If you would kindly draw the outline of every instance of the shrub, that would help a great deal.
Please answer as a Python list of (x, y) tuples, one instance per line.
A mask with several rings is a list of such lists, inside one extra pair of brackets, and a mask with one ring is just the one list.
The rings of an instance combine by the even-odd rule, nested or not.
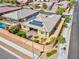
[(75, 0), (71, 0), (69, 3), (69, 7), (72, 7), (75, 2)]
[(51, 51), (45, 54), (47, 54), (47, 57), (49, 57), (57, 53), (57, 50), (53, 50)]
[(69, 13), (75, 3), (75, 0), (70, 0), (69, 5), (69, 9), (68, 11)]
[(49, 45), (53, 43), (54, 41), (54, 39), (52, 37), (49, 42), (46, 42), (46, 45)]
[(16, 34), (20, 29), (16, 27), (11, 27), (13, 28), (9, 29), (10, 32), (14, 34)]
[(46, 0), (43, 1), (46, 2)]
[(21, 37), (26, 38), (27, 36), (26, 37), (26, 32), (22, 31), (20, 31), (15, 34)]
[(71, 18), (70, 16), (66, 16), (65, 18), (65, 22), (70, 23), (68, 22), (72, 19)]
[(60, 43), (64, 43), (65, 42), (65, 38), (63, 36), (59, 36), (58, 39), (59, 44)]
[(65, 10), (64, 8), (58, 7), (57, 11), (56, 9), (56, 14), (61, 15), (62, 15)]
[(42, 3), (42, 8), (47, 9), (47, 7), (46, 3)]
[(35, 43), (39, 43), (39, 40), (35, 40), (37, 39), (33, 40)]
[(40, 8), (41, 7), (37, 4), (34, 4), (33, 2), (32, 7), (36, 9)]
[(39, 12), (43, 14), (44, 12), (45, 14), (45, 11), (41, 9)]
[(39, 38), (39, 36), (34, 36), (35, 39)]
[(66, 22), (64, 22), (63, 26), (67, 28), (68, 27)]

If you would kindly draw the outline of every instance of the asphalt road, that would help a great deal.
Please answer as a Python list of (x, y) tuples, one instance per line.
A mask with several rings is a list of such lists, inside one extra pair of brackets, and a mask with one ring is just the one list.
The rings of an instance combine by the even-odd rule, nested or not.
[(68, 59), (79, 59), (79, 4), (77, 3), (76, 3), (74, 12), (73, 17), (73, 21), (71, 34), (70, 44), (69, 48), (69, 52)]
[(19, 59), (8, 52), (1, 48), (0, 49), (0, 59)]

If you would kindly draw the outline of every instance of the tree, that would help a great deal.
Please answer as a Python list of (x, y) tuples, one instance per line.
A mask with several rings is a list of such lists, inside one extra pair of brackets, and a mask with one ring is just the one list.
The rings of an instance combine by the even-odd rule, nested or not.
[(61, 15), (62, 15), (65, 10), (64, 8), (58, 7), (57, 11), (56, 9), (56, 14)]
[(46, 2), (46, 0), (43, 1)]
[(75, 0), (70, 0), (69, 5), (69, 11), (68, 11), (69, 13), (75, 3)]
[(3, 0), (0, 0), (0, 3), (3, 3)]
[(42, 7), (43, 9), (47, 9), (47, 7), (46, 3), (42, 3)]
[(66, 16), (65, 18), (65, 22), (70, 23), (68, 22), (72, 19), (71, 18), (70, 16)]
[(65, 21), (63, 25), (65, 27), (67, 27), (67, 23), (70, 23), (68, 22), (72, 19), (71, 18), (70, 16), (66, 16), (65, 19)]
[(65, 41), (65, 39), (62, 35), (58, 37), (58, 42), (60, 43), (64, 43)]

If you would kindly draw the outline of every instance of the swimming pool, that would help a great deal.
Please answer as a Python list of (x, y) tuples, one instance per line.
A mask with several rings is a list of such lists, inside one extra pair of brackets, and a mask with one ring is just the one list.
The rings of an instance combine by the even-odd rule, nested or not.
[(2, 22), (0, 22), (0, 28), (4, 29), (6, 25)]

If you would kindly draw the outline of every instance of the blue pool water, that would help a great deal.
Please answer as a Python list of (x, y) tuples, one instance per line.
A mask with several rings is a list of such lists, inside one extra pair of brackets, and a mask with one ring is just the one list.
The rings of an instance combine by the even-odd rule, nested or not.
[(5, 24), (1, 22), (0, 23), (0, 28), (4, 29), (5, 28)]

